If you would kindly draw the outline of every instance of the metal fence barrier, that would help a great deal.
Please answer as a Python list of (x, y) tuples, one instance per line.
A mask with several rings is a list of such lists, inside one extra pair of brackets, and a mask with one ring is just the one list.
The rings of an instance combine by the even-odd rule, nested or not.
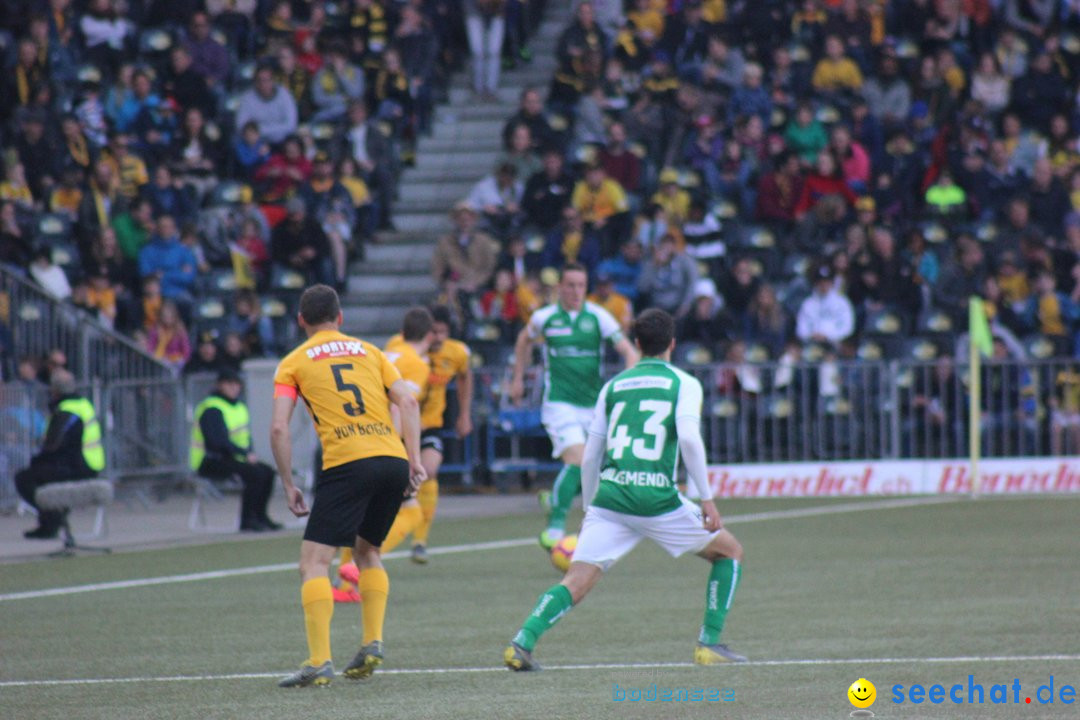
[(0, 321), (8, 326), (14, 341), (16, 355), (44, 357), (54, 350), (63, 351), (67, 361), (67, 367), (80, 382), (118, 378), (126, 379), (171, 377), (173, 372), (171, 368), (155, 358), (130, 339), (104, 326), (88, 313), (70, 304), (58, 302), (44, 293), (36, 286), (7, 269), (0, 267)]

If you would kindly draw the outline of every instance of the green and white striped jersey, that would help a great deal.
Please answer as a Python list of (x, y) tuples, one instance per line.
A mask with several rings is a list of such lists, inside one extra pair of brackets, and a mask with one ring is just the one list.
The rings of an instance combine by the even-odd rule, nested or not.
[(701, 418), (703, 391), (698, 380), (667, 362), (650, 357), (622, 372), (603, 386), (597, 403), (590, 434), (605, 438), (605, 450), (600, 472), (598, 489), (592, 502), (595, 506), (630, 515), (655, 516), (677, 509), (682, 501), (676, 483), (679, 455), (677, 420), (684, 417)]
[(615, 343), (622, 337), (620, 325), (610, 313), (603, 308), (587, 301), (579, 312), (566, 311), (557, 302), (534, 311), (528, 325), (528, 336), (533, 339), (541, 338), (545, 345), (545, 381), (544, 402), (562, 402), (581, 407), (593, 407), (602, 384), (601, 373), (604, 339)]

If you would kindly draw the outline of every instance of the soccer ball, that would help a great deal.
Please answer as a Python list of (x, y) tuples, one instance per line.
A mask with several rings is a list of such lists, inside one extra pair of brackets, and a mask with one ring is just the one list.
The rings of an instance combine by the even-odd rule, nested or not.
[(551, 562), (558, 570), (565, 573), (568, 569), (575, 551), (578, 539), (577, 535), (567, 535), (562, 538), (552, 549), (550, 553)]

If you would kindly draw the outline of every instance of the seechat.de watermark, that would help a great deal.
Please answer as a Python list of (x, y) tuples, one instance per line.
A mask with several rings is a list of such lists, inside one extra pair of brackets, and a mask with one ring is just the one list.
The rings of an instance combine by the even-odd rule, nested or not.
[(1074, 686), (1056, 681), (1053, 675), (1049, 676), (1049, 680), (1032, 690), (1030, 685), (1025, 689), (1020, 680), (1015, 678), (1010, 683), (977, 683), (973, 675), (969, 675), (966, 684), (958, 683), (947, 687), (941, 684), (924, 685), (920, 684), (905, 685), (897, 684), (891, 686), (891, 701), (896, 704), (910, 703), (915, 704), (991, 704), (1044, 705), (1057, 704), (1070, 705), (1075, 702), (1077, 693)]
[(733, 702), (735, 698), (734, 688), (720, 687), (671, 686), (658, 684), (654, 682), (643, 686), (613, 684), (612, 701), (619, 702), (641, 703), (664, 702)]

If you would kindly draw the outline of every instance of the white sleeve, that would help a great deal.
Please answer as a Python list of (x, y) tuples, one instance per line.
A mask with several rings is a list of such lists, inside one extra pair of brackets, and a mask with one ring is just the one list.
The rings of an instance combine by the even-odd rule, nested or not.
[(588, 436), (584, 451), (581, 469), (581, 475), (583, 507), (587, 508), (596, 494), (599, 484), (599, 474), (606, 447), (607, 426), (606, 407), (606, 398), (609, 385), (605, 384), (596, 403), (593, 419), (588, 430)]
[(700, 432), (700, 422), (703, 400), (703, 392), (700, 382), (687, 375), (681, 375), (679, 394), (675, 413), (680, 452), (687, 470), (688, 482), (692, 495), (700, 499), (711, 498), (712, 493), (708, 483), (707, 461), (704, 444)]
[(700, 419), (687, 416), (676, 418), (680, 452), (687, 470), (690, 495), (698, 499), (711, 499), (713, 493), (709, 485), (706, 455), (703, 441), (700, 434)]
[(613, 343), (617, 342), (622, 336), (622, 328), (618, 321), (605, 308), (595, 305), (591, 308), (597, 317), (601, 337)]
[(542, 335), (542, 327), (551, 313), (544, 307), (533, 312), (526, 327), (528, 337), (534, 340)]

